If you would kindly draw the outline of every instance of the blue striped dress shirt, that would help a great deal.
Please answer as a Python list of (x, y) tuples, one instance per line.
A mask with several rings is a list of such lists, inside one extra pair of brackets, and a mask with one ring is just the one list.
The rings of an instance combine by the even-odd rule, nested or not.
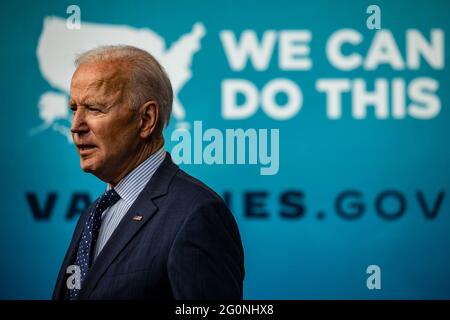
[[(95, 248), (94, 260), (95, 260), (122, 219), (144, 188), (163, 161), (166, 155), (164, 148), (163, 147), (149, 157), (119, 182), (114, 189), (119, 194), (120, 198), (114, 205), (107, 209), (105, 211), (102, 215), (102, 222)], [(108, 183), (107, 189), (108, 191), (111, 187)]]

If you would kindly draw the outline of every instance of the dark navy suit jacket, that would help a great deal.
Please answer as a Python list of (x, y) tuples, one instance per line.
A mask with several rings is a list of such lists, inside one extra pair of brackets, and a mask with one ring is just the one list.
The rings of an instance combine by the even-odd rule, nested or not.
[[(233, 216), (221, 198), (201, 182), (190, 176), (173, 163), (168, 152), (165, 159), (119, 224), (95, 261), (82, 284), (79, 299), (243, 299), (244, 262), (243, 248), (237, 225)], [(80, 217), (59, 273), (53, 295), (53, 299), (64, 299), (66, 291), (67, 267), (73, 263), (83, 227), (94, 203)], [(134, 220), (134, 216), (143, 216), (141, 221)]]

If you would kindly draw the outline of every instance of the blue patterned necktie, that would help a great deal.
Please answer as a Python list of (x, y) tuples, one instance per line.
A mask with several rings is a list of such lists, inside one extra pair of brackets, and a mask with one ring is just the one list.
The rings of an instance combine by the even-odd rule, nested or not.
[[(98, 236), (101, 224), (102, 213), (109, 207), (115, 204), (120, 198), (120, 197), (114, 189), (110, 189), (104, 193), (96, 205), (94, 210), (86, 221), (78, 246), (75, 263), (80, 269), (80, 283), (83, 284), (83, 281), (87, 274), (91, 265), (92, 256)], [(68, 289), (66, 295), (66, 299), (74, 300), (79, 298), (80, 289)]]

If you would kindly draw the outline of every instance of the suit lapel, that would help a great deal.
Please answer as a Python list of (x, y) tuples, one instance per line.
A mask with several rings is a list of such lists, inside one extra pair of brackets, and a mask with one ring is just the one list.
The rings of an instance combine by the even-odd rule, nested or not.
[[(117, 256), (122, 251), (135, 235), (156, 214), (158, 209), (152, 200), (166, 194), (171, 181), (179, 169), (172, 161), (169, 153), (166, 153), (166, 157), (149, 182), (125, 215), (96, 259), (85, 279), (80, 294), (80, 299), (87, 299), (104, 273)], [(136, 216), (143, 216), (138, 220), (132, 219)]]

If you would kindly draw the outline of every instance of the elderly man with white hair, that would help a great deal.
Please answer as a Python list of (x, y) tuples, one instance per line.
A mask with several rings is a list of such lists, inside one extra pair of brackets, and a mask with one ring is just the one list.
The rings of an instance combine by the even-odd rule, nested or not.
[(90, 299), (243, 299), (244, 253), (238, 228), (233, 216), (221, 198), (203, 183), (184, 172), (173, 163), (169, 153), (164, 150), (163, 128), (168, 124), (171, 113), (173, 95), (170, 82), (162, 67), (148, 52), (129, 46), (107, 46), (91, 50), (78, 57), (70, 91), (70, 106), (73, 113), (71, 130), (73, 139), (79, 154), (81, 169), (107, 183), (107, 189), (80, 217), (57, 279), (53, 299), (81, 300)]

